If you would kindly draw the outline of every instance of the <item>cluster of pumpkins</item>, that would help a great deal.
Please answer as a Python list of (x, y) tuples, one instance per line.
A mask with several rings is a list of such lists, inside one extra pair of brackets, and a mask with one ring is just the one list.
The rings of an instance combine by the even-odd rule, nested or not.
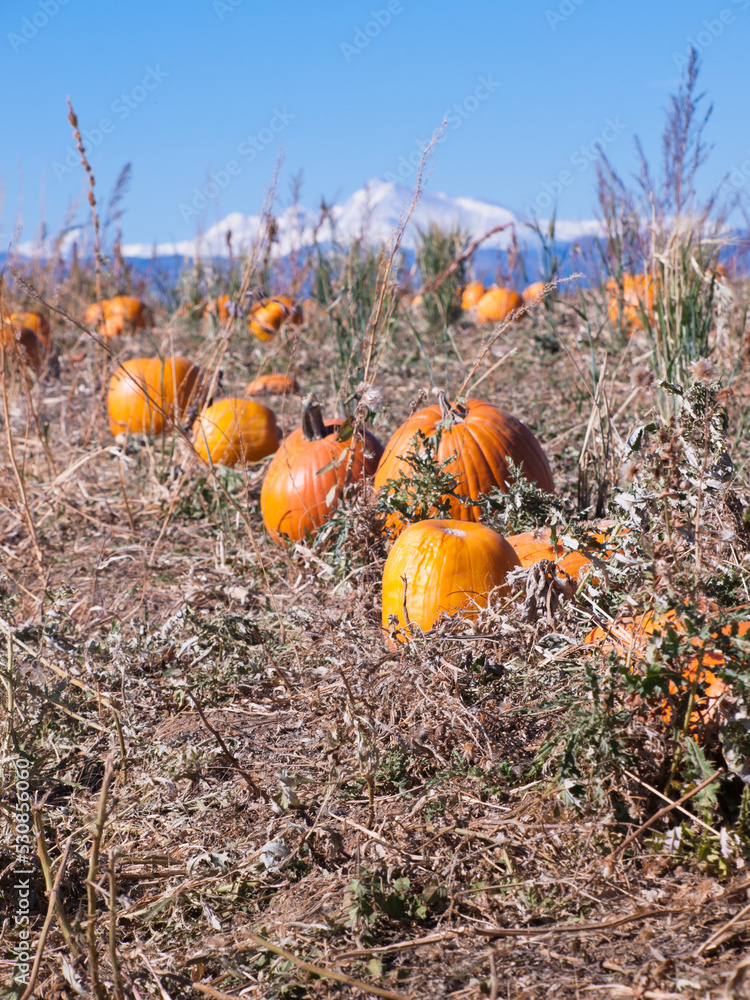
[(83, 321), (90, 326), (95, 326), (100, 335), (106, 338), (115, 337), (149, 327), (153, 324), (153, 315), (148, 306), (141, 300), (133, 296), (121, 295), (94, 303), (87, 308)]
[[(468, 283), (462, 290), (461, 301), (461, 308), (476, 320), (483, 323), (496, 322), (503, 322), (515, 312), (538, 301), (544, 296), (546, 285), (541, 280), (528, 285), (521, 294), (510, 288), (499, 286), (488, 288), (480, 281), (476, 280)], [(423, 302), (423, 295), (419, 294), (412, 299), (412, 305), (416, 308), (420, 308)]]
[[(295, 381), (282, 374), (261, 376), (246, 387), (243, 398), (221, 400), (203, 409), (193, 424), (192, 440), (198, 454), (208, 463), (230, 465), (255, 461), (273, 454), (261, 486), (261, 513), (267, 533), (277, 543), (305, 541), (324, 525), (348, 484), (370, 476), (374, 490), (388, 492), (400, 478), (412, 474), (408, 459), (418, 431), (429, 437), (442, 430), (436, 457), (458, 479), (460, 495), (473, 499), (494, 487), (505, 490), (510, 458), (526, 478), (548, 493), (555, 490), (551, 470), (542, 446), (526, 424), (488, 402), (473, 399), (451, 405), (444, 399), (411, 415), (383, 447), (371, 431), (337, 419), (325, 420), (314, 397), (305, 400), (301, 425), (280, 442), (274, 413), (252, 396), (268, 393), (283, 395), (300, 391)], [(508, 573), (550, 559), (560, 582), (574, 583), (587, 567), (596, 581), (602, 572), (583, 551), (568, 551), (545, 530), (504, 537), (479, 521), (478, 509), (448, 497), (450, 517), (434, 517), (407, 525), (396, 514), (388, 517), (383, 534), (392, 543), (384, 566), (382, 585), (382, 626), (388, 642), (396, 648), (413, 625), (427, 631), (446, 613), (475, 617), (493, 593), (509, 595)], [(184, 357), (126, 362), (112, 378), (108, 405), (112, 430), (157, 431), (196, 404), (204, 390), (201, 372)], [(660, 616), (647, 612), (620, 623), (616, 629), (593, 629), (583, 641), (605, 651), (615, 650), (634, 663), (633, 651), (643, 653), (648, 634), (669, 627), (684, 633), (684, 625), (674, 611)], [(685, 676), (691, 681), (699, 670), (703, 693), (695, 701), (690, 726), (706, 721), (727, 689), (712, 669), (724, 663), (721, 653), (696, 651), (685, 663)], [(612, 554), (618, 543), (604, 527), (593, 535), (603, 555)], [(670, 723), (672, 705), (664, 700), (658, 711)], [(739, 626), (740, 636), (750, 630), (750, 622)]]
[[(283, 375), (264, 376), (247, 386), (241, 398), (222, 399), (200, 410), (206, 388), (201, 370), (184, 357), (131, 359), (113, 374), (107, 398), (111, 432), (160, 433), (169, 421), (183, 420), (193, 407), (192, 443), (204, 462), (227, 465), (254, 462), (273, 454), (262, 484), (260, 502), (264, 524), (273, 541), (302, 541), (323, 527), (347, 484), (371, 476), (375, 490), (388, 490), (390, 482), (410, 473), (407, 458), (418, 431), (429, 437), (442, 430), (437, 457), (458, 480), (464, 496), (473, 499), (495, 487), (505, 489), (510, 458), (530, 481), (550, 493), (554, 488), (549, 462), (539, 441), (525, 424), (491, 404), (473, 399), (450, 406), (441, 395), (440, 401), (413, 414), (394, 434), (384, 449), (373, 433), (363, 427), (355, 430), (340, 420), (324, 420), (319, 403), (312, 398), (305, 401), (301, 425), (281, 442), (273, 411), (253, 397), (264, 392), (283, 394), (299, 391), (295, 382)], [(517, 548), (478, 522), (476, 509), (451, 498), (449, 520), (434, 519), (407, 527), (393, 516), (386, 526), (389, 537), (398, 536), (389, 554), (384, 583), (383, 623), (387, 627), (392, 613), (404, 624), (404, 607), (409, 621), (428, 630), (441, 612), (482, 607), (490, 591), (503, 584), (508, 569), (546, 557), (579, 560), (577, 567), (563, 563), (562, 568), (576, 571), (586, 560), (577, 554), (552, 549), (545, 537), (518, 537)], [(401, 581), (405, 573), (410, 581), (405, 598)], [(429, 544), (423, 535), (434, 532)]]
[[(658, 290), (657, 283), (651, 273), (637, 274), (624, 273), (619, 282), (614, 278), (609, 279), (606, 284), (608, 318), (614, 327), (621, 325), (629, 336), (644, 328), (644, 320), (650, 324), (655, 320), (655, 294)], [(720, 282), (729, 282), (729, 275), (725, 265), (715, 262), (706, 272), (705, 279)]]

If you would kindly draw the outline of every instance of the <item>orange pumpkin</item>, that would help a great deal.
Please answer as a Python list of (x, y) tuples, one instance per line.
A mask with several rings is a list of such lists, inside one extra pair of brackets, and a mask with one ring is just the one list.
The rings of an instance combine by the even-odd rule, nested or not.
[(10, 316), (10, 322), (18, 326), (24, 327), (33, 331), (45, 347), (49, 347), (51, 334), (49, 320), (40, 312), (31, 311), (27, 312), (13, 313)]
[(275, 296), (275, 300), (285, 306), (288, 311), (288, 321), (293, 325), (300, 325), (303, 321), (304, 317), (302, 308), (294, 303), (290, 297), (283, 295)]
[(14, 358), (24, 366), (31, 368), (35, 373), (39, 374), (45, 366), (45, 360), (47, 356), (47, 347), (32, 329), (10, 323), (9, 317), (1, 317), (0, 322), (0, 337), (4, 346), (6, 354)]
[[(473, 499), (495, 487), (505, 491), (509, 473), (507, 457), (522, 469), (525, 478), (547, 492), (553, 492), (554, 485), (549, 464), (541, 445), (528, 427), (516, 418), (491, 404), (471, 399), (464, 404), (449, 406), (441, 393), (439, 402), (415, 413), (396, 431), (386, 446), (374, 480), (375, 489), (387, 488), (388, 481), (411, 472), (406, 457), (411, 449), (417, 430), (430, 438), (442, 427), (441, 437), (436, 457), (438, 461), (453, 459), (445, 469), (459, 479), (457, 494)], [(475, 509), (452, 499), (450, 509), (451, 516), (462, 521), (478, 521), (478, 514)]]
[[(659, 614), (648, 611), (635, 618), (628, 617), (605, 628), (598, 626), (589, 632), (584, 639), (584, 643), (599, 645), (604, 652), (613, 651), (626, 656), (631, 649), (636, 655), (642, 655), (646, 646), (646, 637), (658, 631), (663, 632), (669, 627), (679, 634), (684, 632), (684, 626), (675, 609)], [(716, 709), (718, 699), (724, 695), (727, 689), (723, 681), (708, 668), (723, 665), (725, 661), (722, 653), (716, 650), (709, 650), (701, 655), (690, 657), (683, 669), (683, 675), (689, 683), (694, 683), (698, 669), (700, 673), (698, 680), (705, 688), (704, 694), (696, 699), (689, 723), (691, 729), (700, 724), (708, 722)], [(660, 713), (665, 722), (669, 724), (672, 720), (672, 708), (663, 701)], [(737, 635), (744, 636), (750, 631), (750, 622), (739, 622)], [(701, 638), (696, 636), (690, 641), (693, 646), (699, 648), (703, 645)], [(679, 693), (671, 680), (668, 688), (671, 695)], [(724, 635), (730, 635), (730, 625), (721, 628)], [(636, 666), (632, 665), (631, 670), (635, 672)]]
[(274, 414), (269, 408), (252, 400), (242, 399), (224, 399), (214, 403), (203, 411), (193, 427), (193, 443), (200, 457), (214, 465), (232, 466), (240, 462), (249, 463), (258, 461), (275, 452), (279, 446), (279, 436)]
[(523, 299), (516, 291), (501, 287), (490, 288), (480, 299), (475, 306), (476, 315), (480, 322), (501, 322), (507, 319), (511, 313), (523, 307), (524, 303)]
[(104, 322), (105, 318), (105, 302), (108, 308), (108, 299), (98, 303), (92, 303), (86, 310), (84, 317), (84, 323), (88, 326), (93, 326)]
[(246, 395), (291, 395), (299, 393), (299, 385), (296, 379), (280, 373), (271, 373), (258, 377), (250, 382), (243, 391)]
[(269, 341), (276, 335), (284, 322), (288, 319), (293, 325), (298, 325), (302, 320), (301, 311), (295, 307), (291, 299), (284, 296), (279, 296), (260, 301), (251, 309), (248, 323), (250, 331), (262, 341)]
[(337, 433), (343, 421), (324, 422), (317, 401), (307, 402), (304, 410), (302, 426), (288, 436), (272, 459), (262, 484), (260, 502), (264, 525), (275, 542), (280, 542), (282, 534), (295, 541), (301, 541), (308, 533), (312, 535), (322, 525), (337, 502), (345, 485), (348, 466), (350, 481), (357, 481), (364, 475), (373, 475), (383, 448), (372, 434), (365, 432), (364, 444), (360, 433), (352, 458), (350, 441), (342, 441)]
[(581, 569), (590, 564), (590, 559), (578, 550), (567, 551), (559, 540), (554, 548), (550, 542), (551, 533), (547, 528), (505, 537), (514, 550), (520, 561), (521, 566), (528, 567), (548, 558), (556, 562), (558, 568), (564, 571), (573, 579), (577, 579)]
[(630, 333), (643, 328), (643, 312), (649, 319), (654, 317), (654, 286), (650, 275), (639, 275), (623, 274), (621, 290), (615, 279), (607, 280), (606, 289), (609, 294), (608, 301), (608, 316), (611, 323), (617, 327), (621, 316), (623, 326)]
[(110, 314), (99, 326), (99, 332), (103, 337), (108, 338), (119, 336), (125, 334), (125, 322), (124, 317), (120, 314)]
[[(104, 336), (112, 336), (124, 332), (127, 327), (133, 330), (145, 328), (153, 322), (152, 313), (148, 306), (138, 298), (130, 296), (117, 296), (117, 297), (92, 304), (87, 309), (83, 321), (88, 325), (99, 325)], [(113, 317), (120, 317), (107, 328), (105, 323)]]
[(184, 357), (168, 357), (162, 360), (158, 358), (138, 358), (124, 362), (111, 377), (108, 398), (108, 410), (111, 432), (115, 435), (122, 432), (159, 434), (168, 423), (182, 418), (189, 405), (198, 401), (201, 387), (200, 369)]
[(468, 310), (475, 306), (484, 295), (486, 290), (482, 282), (478, 281), (473, 281), (465, 286), (462, 293), (461, 306), (463, 310)]
[(142, 301), (135, 297), (122, 295), (109, 300), (109, 312), (105, 312), (105, 319), (113, 315), (121, 315), (125, 323), (134, 329), (141, 329), (152, 324), (152, 313), (148, 306)]
[(527, 304), (533, 303), (543, 295), (546, 286), (544, 281), (538, 281), (532, 283), (525, 288), (522, 293), (523, 301)]
[(484, 525), (447, 519), (421, 521), (411, 525), (402, 532), (391, 548), (384, 567), (382, 590), (382, 626), (388, 632), (392, 631), (391, 616), (397, 618), (399, 629), (411, 623), (426, 631), (433, 626), (441, 613), (452, 614), (461, 610), (466, 617), (476, 617), (478, 610), (486, 606), (489, 593), (498, 587), (507, 595), (506, 573), (520, 565), (517, 555), (504, 538)]
[(230, 294), (222, 294), (216, 300), (215, 307), (209, 307), (209, 312), (213, 312), (217, 313), (220, 321), (225, 323), (229, 318), (229, 305), (232, 300)]

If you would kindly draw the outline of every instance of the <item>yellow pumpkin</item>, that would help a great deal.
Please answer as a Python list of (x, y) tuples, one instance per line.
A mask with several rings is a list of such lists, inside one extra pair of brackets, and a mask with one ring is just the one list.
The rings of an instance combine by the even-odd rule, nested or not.
[(522, 308), (524, 304), (522, 297), (515, 290), (499, 287), (488, 290), (477, 303), (475, 309), (477, 317), (481, 322), (503, 322), (515, 311)]
[(506, 596), (509, 591), (506, 581), (507, 573), (521, 564), (510, 543), (492, 529), (478, 523), (443, 519), (421, 521), (407, 527), (399, 536), (390, 550), (384, 568), (382, 588), (382, 626), (389, 634), (392, 628), (391, 617), (396, 619), (401, 630), (410, 622), (425, 631), (431, 628), (442, 613), (451, 614), (460, 611), (467, 617), (475, 617), (479, 610), (486, 606), (490, 592), (497, 588)]
[(275, 452), (279, 446), (279, 435), (274, 414), (269, 408), (252, 400), (231, 398), (217, 401), (203, 411), (193, 427), (193, 443), (198, 453), (205, 461), (226, 466), (233, 466), (239, 462), (246, 463), (256, 462)]
[(522, 291), (522, 296), (524, 303), (528, 304), (533, 303), (543, 295), (545, 288), (545, 282), (541, 281), (531, 283)]
[(485, 287), (481, 281), (472, 281), (463, 289), (461, 304), (463, 310), (468, 310), (475, 306), (484, 295), (486, 291)]

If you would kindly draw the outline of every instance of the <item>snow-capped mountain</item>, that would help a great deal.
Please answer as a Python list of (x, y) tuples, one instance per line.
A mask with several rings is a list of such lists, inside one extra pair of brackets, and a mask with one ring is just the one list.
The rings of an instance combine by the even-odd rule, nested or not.
[[(312, 244), (317, 226), (317, 242), (327, 244), (334, 240), (344, 244), (361, 237), (375, 245), (390, 241), (407, 215), (413, 199), (412, 188), (401, 183), (372, 180), (341, 203), (330, 208), (330, 220), (320, 226), (320, 212), (300, 206), (290, 207), (277, 216), (278, 232), (273, 254), (281, 257)], [(435, 224), (445, 231), (458, 228), (476, 239), (497, 226), (509, 227), (489, 238), (481, 245), (484, 250), (508, 249), (511, 241), (513, 225), (518, 243), (531, 244), (537, 242), (525, 222), (508, 209), (496, 203), (471, 197), (451, 197), (445, 194), (423, 191), (409, 219), (401, 244), (405, 250), (414, 250), (420, 232)], [(196, 237), (174, 242), (125, 244), (122, 248), (123, 255), (130, 258), (173, 257), (229, 257), (227, 233), (231, 232), (232, 252), (236, 255), (249, 251), (260, 235), (261, 217), (234, 211)], [(68, 256), (74, 243), (82, 240), (84, 226), (71, 226), (61, 237), (19, 241), (17, 233), (11, 243), (14, 253), (30, 257)], [(563, 243), (601, 234), (599, 223), (594, 220), (558, 220), (556, 224), (556, 241)], [(9, 234), (0, 234), (0, 241), (7, 245)], [(546, 229), (546, 220), (539, 222)]]
[[(373, 244), (390, 241), (407, 214), (412, 200), (412, 188), (397, 183), (373, 180), (329, 211), (334, 225), (327, 221), (317, 230), (318, 243), (327, 243), (334, 239), (345, 244), (361, 236)], [(494, 227), (515, 225), (517, 239), (523, 243), (529, 238), (529, 230), (510, 210), (498, 204), (469, 197), (452, 198), (442, 193), (423, 192), (408, 222), (402, 242), (403, 248), (414, 249), (419, 234), (434, 223), (444, 230), (459, 228), (475, 239)], [(229, 230), (232, 236), (232, 249), (235, 254), (247, 251), (259, 237), (261, 216), (233, 212), (209, 228), (198, 238), (156, 245), (136, 243), (123, 245), (123, 254), (128, 257), (179, 256), (227, 257), (228, 253), (226, 235)], [(277, 217), (279, 236), (273, 252), (281, 256), (310, 245), (321, 215), (317, 212), (298, 207), (287, 209)], [(564, 241), (597, 234), (600, 230), (596, 220), (570, 221), (558, 220), (556, 224), (557, 238)], [(507, 248), (511, 239), (511, 228), (491, 236), (483, 245), (487, 249)]]

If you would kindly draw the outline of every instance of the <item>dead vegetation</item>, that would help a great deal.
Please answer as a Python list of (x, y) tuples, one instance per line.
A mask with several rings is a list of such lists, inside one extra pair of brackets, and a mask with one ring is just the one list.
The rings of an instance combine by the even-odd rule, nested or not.
[[(237, 313), (224, 323), (198, 317), (207, 279), (198, 267), (180, 283), (179, 300), (157, 310), (155, 326), (104, 350), (79, 324), (96, 279), (78, 262), (63, 282), (53, 268), (14, 271), (13, 294), (52, 314), (61, 374), (32, 377), (4, 356), (0, 508), (3, 766), (0, 865), (4, 995), (17, 1000), (18, 886), (26, 860), (14, 849), (23, 803), (17, 763), (26, 759), (34, 844), (28, 859), (33, 995), (53, 998), (426, 997), (737, 998), (748, 991), (750, 812), (747, 724), (750, 646), (739, 626), (748, 616), (747, 386), (744, 281), (722, 286), (723, 306), (702, 292), (707, 266), (681, 299), (660, 286), (664, 310), (631, 337), (608, 320), (601, 289), (572, 290), (500, 328), (438, 322), (453, 300), (439, 298), (430, 322), (398, 305), (397, 244), (378, 255), (360, 246), (316, 264), (317, 308), (266, 345), (250, 339)], [(478, 394), (525, 420), (544, 445), (556, 479), (555, 499), (513, 482), (507, 495), (483, 497), (486, 518), (505, 534), (547, 524), (568, 547), (583, 546), (592, 562), (579, 580), (560, 578), (547, 563), (516, 577), (514, 599), (494, 602), (473, 621), (454, 618), (393, 648), (381, 629), (379, 579), (385, 552), (371, 492), (350, 495), (328, 530), (306, 544), (280, 549), (263, 533), (258, 507), (265, 462), (240, 472), (198, 463), (184, 428), (153, 438), (112, 439), (104, 417), (107, 379), (120, 357), (185, 354), (233, 394), (262, 370), (289, 371), (303, 388), (387, 436), (437, 386), (451, 394), (482, 377)], [(696, 369), (693, 340), (658, 356), (658, 331), (687, 296), (701, 312), (711, 364)], [(727, 686), (715, 713), (694, 721), (703, 690), (683, 673), (697, 646), (724, 659), (711, 663)], [(614, 641), (637, 611), (681, 612), (621, 651)], [(262, 251), (226, 280), (240, 306), (269, 262)], [(287, 397), (275, 410), (285, 433), (299, 424), (299, 400)], [(132, 290), (104, 270), (101, 294)], [(670, 385), (657, 383), (669, 358), (679, 361)], [(659, 264), (680, 269), (682, 249)], [(596, 542), (606, 513), (607, 541)], [(584, 641), (596, 626), (603, 640)]]

